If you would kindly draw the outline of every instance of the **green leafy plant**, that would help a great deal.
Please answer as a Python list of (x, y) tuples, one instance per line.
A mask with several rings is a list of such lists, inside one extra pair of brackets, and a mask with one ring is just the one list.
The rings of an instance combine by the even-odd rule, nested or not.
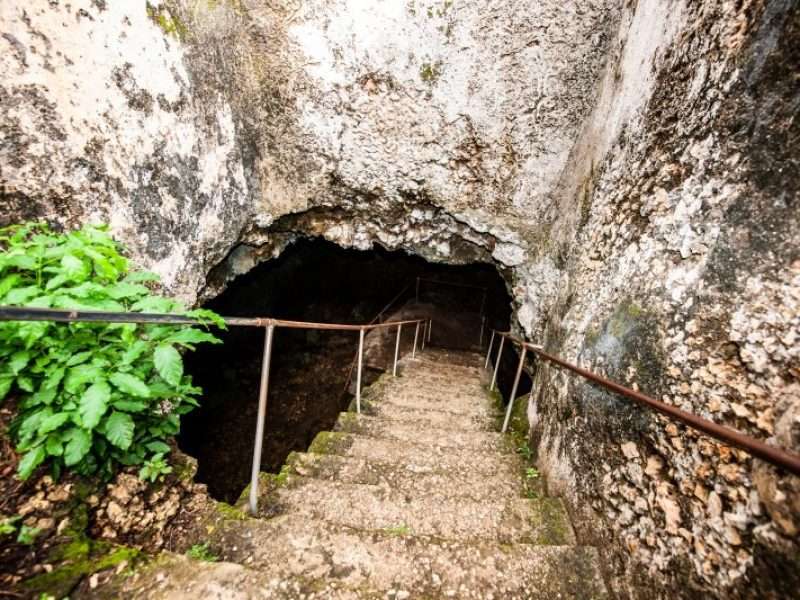
[(533, 454), (532, 450), (526, 442), (524, 442), (517, 448), (517, 452), (529, 462), (532, 458)]
[(142, 480), (154, 482), (158, 479), (161, 479), (165, 475), (172, 472), (173, 468), (169, 466), (164, 458), (164, 453), (159, 453), (152, 456), (150, 459), (146, 460), (139, 472), (139, 476)]
[(539, 478), (540, 475), (537, 469), (533, 467), (528, 467), (525, 471), (525, 475), (527, 479), (535, 479)]
[(193, 545), (187, 552), (187, 556), (193, 559), (209, 562), (214, 562), (218, 560), (218, 556), (213, 553), (210, 549), (210, 544), (207, 542)]
[(17, 534), (16, 542), (25, 545), (31, 545), (42, 531), (38, 528), (29, 526), (24, 524), (18, 526), (21, 516), (14, 516), (0, 521), (0, 536), (4, 536)]
[[(195, 327), (151, 324), (21, 321), (0, 322), (0, 401), (13, 391), (19, 396), (18, 415), (9, 430), (22, 456), (18, 468), (19, 477), (26, 480), (41, 463), (48, 461), (56, 477), (65, 467), (84, 475), (111, 476), (120, 465), (138, 465), (152, 461), (145, 474), (152, 477), (169, 448), (165, 441), (179, 432), (180, 416), (198, 406), (194, 397), (201, 392), (184, 372), (180, 349), (193, 349), (195, 344), (220, 341), (211, 334)], [(36, 223), (0, 228), (0, 305), (99, 311), (185, 313), (185, 309), (178, 301), (154, 295), (146, 284), (159, 281), (155, 274), (131, 270), (129, 263), (104, 227), (89, 226), (59, 235), (45, 225)], [(224, 327), (221, 317), (203, 310), (184, 314)]]

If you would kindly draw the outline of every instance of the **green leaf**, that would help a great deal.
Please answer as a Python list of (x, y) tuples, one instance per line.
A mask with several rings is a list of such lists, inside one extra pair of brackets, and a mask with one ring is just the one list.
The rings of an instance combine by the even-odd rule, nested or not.
[(48, 455), (53, 456), (59, 456), (63, 455), (64, 451), (63, 442), (62, 444), (61, 436), (56, 433), (49, 435), (45, 444), (45, 448)]
[(74, 427), (64, 434), (64, 439), (68, 441), (64, 451), (64, 465), (69, 466), (77, 464), (85, 457), (91, 448), (92, 442), (92, 435), (87, 431), (78, 427)]
[(27, 365), (31, 358), (31, 353), (28, 351), (18, 351), (13, 354), (9, 360), (8, 365), (14, 375), (16, 375)]
[(0, 402), (6, 397), (12, 386), (14, 380), (14, 376), (5, 374), (0, 376)]
[(40, 436), (51, 432), (57, 429), (70, 419), (70, 413), (60, 412), (49, 416), (43, 419), (38, 429)]
[(186, 328), (168, 337), (164, 342), (178, 344), (186, 346), (199, 343), (213, 343), (218, 344), (223, 342), (213, 335), (204, 331), (192, 328)]
[(6, 266), (16, 267), (18, 269), (34, 271), (38, 269), (38, 261), (32, 256), (24, 254), (8, 255), (5, 261)]
[(159, 345), (154, 352), (154, 364), (157, 371), (162, 378), (168, 383), (175, 386), (179, 385), (183, 374), (183, 362), (179, 352), (172, 345)]
[(107, 288), (107, 292), (111, 297), (115, 299), (137, 298), (149, 294), (149, 290), (146, 286), (125, 282), (121, 282)]
[(16, 380), (17, 386), (21, 389), (26, 392), (32, 393), (34, 390), (34, 386), (33, 382), (31, 378), (26, 376), (18, 376)]
[(31, 407), (40, 404), (48, 405), (52, 403), (55, 398), (57, 393), (57, 389), (49, 389), (41, 388), (26, 399), (26, 407)]
[(4, 303), (11, 305), (20, 305), (25, 303), (36, 296), (40, 295), (41, 291), (39, 287), (34, 285), (21, 288), (16, 288), (9, 291), (4, 298)]
[(169, 453), (171, 449), (170, 449), (169, 445), (161, 441), (153, 441), (146, 444), (147, 449), (157, 454), (165, 454)]
[(112, 401), (112, 406), (117, 409), (125, 412), (134, 413), (141, 412), (147, 409), (148, 405), (144, 402), (127, 400), (118, 400), (113, 402)]
[(8, 292), (10, 290), (16, 286), (22, 279), (20, 275), (15, 273), (0, 279), (0, 298), (4, 297)]
[(84, 427), (91, 430), (97, 426), (106, 410), (111, 394), (111, 387), (105, 382), (99, 382), (90, 386), (81, 397), (78, 410)]
[(160, 313), (169, 313), (174, 311), (177, 307), (177, 303), (171, 299), (155, 296), (148, 296), (134, 303), (130, 308), (132, 311)]
[(132, 283), (149, 282), (156, 282), (160, 281), (160, 276), (156, 273), (145, 271), (136, 271), (128, 274), (122, 281)]
[(90, 359), (95, 351), (89, 350), (88, 351), (80, 352), (72, 355), (66, 363), (66, 367), (72, 367), (80, 364)]
[(43, 461), (45, 459), (46, 453), (44, 446), (40, 445), (32, 449), (25, 454), (20, 461), (18, 467), (18, 475), (20, 479), (24, 480), (28, 479), (33, 472)]
[(197, 319), (206, 325), (211, 324), (215, 325), (219, 328), (225, 330), (227, 329), (227, 325), (222, 317), (211, 310), (205, 309), (196, 309), (186, 313), (186, 315)]
[(54, 277), (48, 281), (45, 287), (46, 291), (51, 291), (62, 286), (69, 278), (65, 275), (61, 274)]
[(110, 442), (122, 450), (127, 450), (130, 446), (133, 440), (134, 422), (130, 415), (121, 412), (113, 411), (111, 415), (105, 422), (105, 435)]
[(109, 379), (118, 389), (124, 393), (133, 395), (139, 397), (149, 397), (149, 388), (142, 380), (135, 376), (127, 373), (120, 373), (118, 372), (111, 375)]
[(63, 275), (72, 280), (80, 282), (86, 279), (88, 269), (84, 261), (72, 254), (65, 254), (61, 260), (61, 266), (63, 271)]
[(94, 382), (103, 379), (104, 370), (100, 366), (83, 364), (70, 369), (66, 377), (64, 384), (64, 388), (68, 393), (73, 394), (77, 393), (82, 386), (88, 382)]

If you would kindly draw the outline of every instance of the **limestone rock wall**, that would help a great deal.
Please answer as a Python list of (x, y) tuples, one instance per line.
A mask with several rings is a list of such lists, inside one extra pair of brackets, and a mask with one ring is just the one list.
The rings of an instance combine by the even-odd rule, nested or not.
[(163, 275), (168, 288), (192, 301), (209, 268), (226, 254), (252, 212), (252, 185), (246, 173), (246, 152), (241, 148), (236, 117), (221, 90), (198, 86), (188, 67), (187, 52), (174, 35), (175, 23), (159, 13), (158, 3), (81, 0), (66, 2), (36, 0), (29, 2), (3, 1), (0, 10), (0, 222), (4, 224), (42, 217), (68, 226), (87, 221), (108, 222), (140, 262)]
[[(800, 258), (794, 234), (798, 225), (798, 9), (796, 0), (709, 1), (664, 0), (567, 2), (420, 0), (377, 2), (358, 0), (130, 0), (7, 0), (0, 5), (0, 221), (40, 217), (67, 225), (87, 220), (109, 221), (139, 262), (162, 273), (168, 290), (191, 301), (217, 294), (230, 278), (281, 252), (298, 235), (319, 235), (344, 246), (403, 248), (439, 262), (493, 261), (513, 292), (518, 330), (548, 349), (709, 418), (797, 450)], [(624, 597), (745, 596), (782, 583), (773, 574), (797, 571), (797, 481), (541, 364), (528, 410), (541, 466), (568, 500), (584, 540), (608, 548), (610, 582)]]
[[(552, 234), (527, 269), (541, 277), (557, 265), (556, 285), (527, 287), (531, 302), (548, 321), (542, 341), (551, 351), (679, 407), (798, 452), (798, 358), (800, 354), (800, 247), (797, 243), (800, 192), (798, 98), (800, 19), (797, 2), (699, 3), (643, 1), (625, 10), (592, 116), (587, 121), (559, 182), (558, 199), (549, 218)], [(784, 475), (737, 450), (723, 446), (546, 365), (541, 365), (529, 409), (541, 465), (550, 475), (551, 486), (567, 495), (586, 539), (616, 550), (611, 577), (617, 589), (639, 597), (792, 597), (798, 586), (797, 478)], [(520, 309), (521, 326), (535, 334), (537, 325)], [(651, 577), (663, 587), (642, 588), (644, 578)]]

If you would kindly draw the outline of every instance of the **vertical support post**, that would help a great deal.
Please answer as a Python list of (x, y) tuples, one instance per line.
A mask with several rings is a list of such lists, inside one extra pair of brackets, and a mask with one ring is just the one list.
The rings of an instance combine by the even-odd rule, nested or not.
[(397, 377), (396, 376), (397, 372), (397, 366), (401, 336), (402, 324), (399, 324), (397, 330), (396, 344), (394, 360), (393, 372), (393, 376)]
[(502, 336), (501, 338), (499, 347), (492, 379), (490, 387), (490, 391), (493, 391), (495, 387), (500, 362), (505, 340), (505, 336)]
[(427, 333), (427, 321), (423, 321), (423, 327), (421, 344), (420, 351), (424, 351)]
[(432, 319), (430, 319), (429, 322), (428, 331), (428, 333), (427, 340), (429, 344), (431, 340), (432, 323)]
[(479, 348), (482, 348), (483, 339), (486, 319), (485, 316), (482, 316), (481, 323), (480, 333), (479, 344)]
[(270, 324), (266, 327), (259, 394), (259, 399), (251, 476), (249, 499), (249, 505), (250, 511), (253, 516), (257, 515), (258, 495), (258, 488), (265, 423), (268, 393), (272, 343), (275, 324)]
[(417, 321), (415, 329), (414, 342), (412, 352), (412, 359), (415, 358), (416, 351), (419, 332), (420, 323), (421, 322)]
[(363, 349), (365, 333), (363, 327), (359, 332), (358, 362), (357, 371), (357, 378), (356, 401), (357, 413), (361, 414), (361, 391), (362, 373), (363, 353)]
[(506, 433), (512, 410), (519, 382), (524, 365), (527, 349), (526, 345), (522, 345), (521, 350), (519, 363), (511, 393), (509, 399), (502, 429), (502, 433)]
[(496, 333), (494, 329), (493, 328), (492, 332), (485, 362), (484, 368), (487, 369), (489, 364), (491, 352), (493, 346), (493, 342)]

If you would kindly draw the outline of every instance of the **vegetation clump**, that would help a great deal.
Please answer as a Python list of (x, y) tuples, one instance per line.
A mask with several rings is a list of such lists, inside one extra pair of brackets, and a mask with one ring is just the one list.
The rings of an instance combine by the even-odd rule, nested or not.
[[(79, 474), (109, 477), (122, 465), (143, 465), (140, 477), (153, 481), (170, 470), (163, 457), (171, 450), (166, 441), (179, 432), (180, 416), (198, 405), (194, 397), (201, 392), (184, 372), (180, 349), (206, 342), (220, 342), (214, 335), (195, 327), (151, 324), (30, 321), (0, 321), (0, 402), (12, 392), (18, 399), (18, 414), (9, 430), (21, 457), (18, 467), (19, 477), (26, 480), (40, 464), (48, 462), (56, 478), (65, 467)], [(187, 312), (179, 302), (153, 294), (147, 285), (158, 281), (158, 275), (134, 270), (104, 227), (86, 226), (76, 231), (57, 234), (44, 224), (33, 223), (0, 228), (0, 305), (97, 311), (181, 313), (224, 328), (221, 318), (206, 310)]]
[(193, 545), (186, 553), (188, 557), (197, 560), (208, 562), (216, 562), (219, 558), (210, 548), (209, 542), (204, 542), (206, 543)]

